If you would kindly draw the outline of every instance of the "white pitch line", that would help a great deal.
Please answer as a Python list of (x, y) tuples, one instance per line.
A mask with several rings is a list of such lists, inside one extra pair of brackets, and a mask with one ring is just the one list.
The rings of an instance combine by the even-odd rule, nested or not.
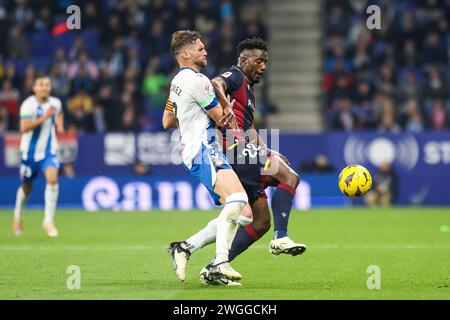
[[(143, 246), (139, 245), (133, 246), (61, 246), (34, 246), (12, 245), (4, 245), (0, 247), (0, 251), (33, 251), (37, 250), (42, 251), (117, 251), (121, 250), (128, 251), (163, 250), (166, 250), (166, 246)], [(317, 244), (315, 245), (307, 245), (309, 250), (318, 249), (358, 250), (361, 249), (406, 249), (412, 250), (425, 249), (445, 249), (450, 250), (450, 245), (438, 245), (410, 244), (384, 244), (362, 245), (358, 244), (350, 245), (324, 244)], [(249, 247), (252, 249), (267, 249), (267, 245), (257, 245)]]

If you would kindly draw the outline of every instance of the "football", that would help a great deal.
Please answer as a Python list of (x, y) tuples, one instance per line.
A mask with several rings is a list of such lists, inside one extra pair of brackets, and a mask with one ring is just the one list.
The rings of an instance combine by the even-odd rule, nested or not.
[(349, 197), (360, 197), (366, 194), (370, 189), (372, 185), (372, 178), (370, 172), (364, 167), (360, 165), (349, 165), (343, 168), (339, 176), (338, 181), (339, 188), (342, 193)]

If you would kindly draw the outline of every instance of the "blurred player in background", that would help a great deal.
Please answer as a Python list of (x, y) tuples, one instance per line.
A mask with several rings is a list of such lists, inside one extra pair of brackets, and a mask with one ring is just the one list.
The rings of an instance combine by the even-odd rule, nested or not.
[[(203, 183), (210, 193), (216, 204), (224, 204), (218, 217), (214, 220), (215, 228), (213, 236), (216, 242), (216, 254), (211, 266), (210, 273), (213, 278), (224, 278), (232, 281), (241, 279), (241, 275), (230, 266), (228, 254), (231, 243), (237, 231), (238, 219), (244, 207), (249, 208), (246, 212), (247, 225), (252, 222), (252, 216), (245, 191), (221, 150), (215, 138), (214, 128), (221, 123), (224, 116), (224, 108), (231, 108), (229, 101), (218, 102), (212, 85), (209, 79), (200, 72), (207, 64), (207, 53), (203, 44), (200, 39), (200, 34), (195, 31), (184, 30), (173, 33), (171, 47), (174, 55), (180, 67), (180, 72), (172, 79), (170, 92), (171, 110), (165, 110), (163, 117), (164, 128), (178, 126), (181, 136), (182, 154), (183, 162), (189, 173)], [(174, 269), (179, 280), (184, 282), (186, 265), (189, 258), (190, 246), (185, 242), (172, 242), (168, 250), (172, 255)]]
[(61, 101), (57, 98), (50, 96), (51, 88), (51, 81), (48, 76), (40, 75), (35, 79), (32, 87), (34, 94), (26, 99), (22, 104), (20, 108), (20, 130), (22, 134), (20, 146), (21, 159), (20, 172), (21, 185), (17, 191), (13, 223), (13, 230), (16, 235), (21, 235), (23, 232), (23, 208), (29, 195), (32, 190), (33, 182), (40, 171), (44, 173), (46, 181), (45, 194), (45, 203), (43, 227), (49, 237), (54, 237), (58, 236), (58, 232), (55, 226), (54, 221), (59, 189), (58, 180), (58, 176), (59, 162), (57, 157), (58, 145), (56, 137), (55, 128), (58, 133), (64, 133), (62, 106)]

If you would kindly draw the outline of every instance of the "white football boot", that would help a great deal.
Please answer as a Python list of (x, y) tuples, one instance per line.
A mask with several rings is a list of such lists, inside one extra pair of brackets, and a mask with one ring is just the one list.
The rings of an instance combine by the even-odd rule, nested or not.
[(212, 265), (213, 264), (209, 264), (207, 267), (203, 267), (201, 271), (200, 272), (199, 279), (200, 277), (200, 282), (205, 285), (213, 285), (234, 286), (241, 286), (240, 282), (230, 280), (224, 277), (220, 278), (211, 278), (209, 275), (209, 270), (211, 269)]
[(295, 256), (301, 254), (306, 251), (307, 248), (305, 244), (297, 243), (296, 243), (288, 237), (287, 236), (282, 238), (274, 239), (272, 240), (269, 245), (269, 253), (276, 255), (283, 254), (289, 254), (293, 256)]
[(181, 246), (182, 242), (172, 242), (167, 249), (170, 254), (171, 254), (173, 267), (175, 271), (178, 280), (180, 281), (184, 281), (186, 276), (186, 267), (191, 254), (189, 250), (184, 248)]
[(223, 278), (234, 281), (236, 280), (240, 280), (242, 278), (241, 274), (232, 268), (230, 264), (226, 261), (220, 263), (219, 264), (213, 265), (209, 271), (209, 278), (213, 279), (213, 280), (217, 279), (221, 279)]
[(58, 235), (58, 231), (53, 223), (43, 223), (43, 228), (49, 237), (57, 237)]

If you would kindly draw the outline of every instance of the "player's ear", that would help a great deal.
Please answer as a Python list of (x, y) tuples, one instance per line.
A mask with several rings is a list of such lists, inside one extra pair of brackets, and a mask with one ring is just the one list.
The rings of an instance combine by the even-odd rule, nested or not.
[(187, 49), (183, 49), (181, 52), (181, 56), (185, 59), (189, 59), (189, 55), (190, 56), (188, 51)]
[(238, 62), (240, 66), (245, 67), (247, 63), (247, 59), (248, 60), (246, 56), (245, 55), (241, 55), (239, 58), (239, 61)]

